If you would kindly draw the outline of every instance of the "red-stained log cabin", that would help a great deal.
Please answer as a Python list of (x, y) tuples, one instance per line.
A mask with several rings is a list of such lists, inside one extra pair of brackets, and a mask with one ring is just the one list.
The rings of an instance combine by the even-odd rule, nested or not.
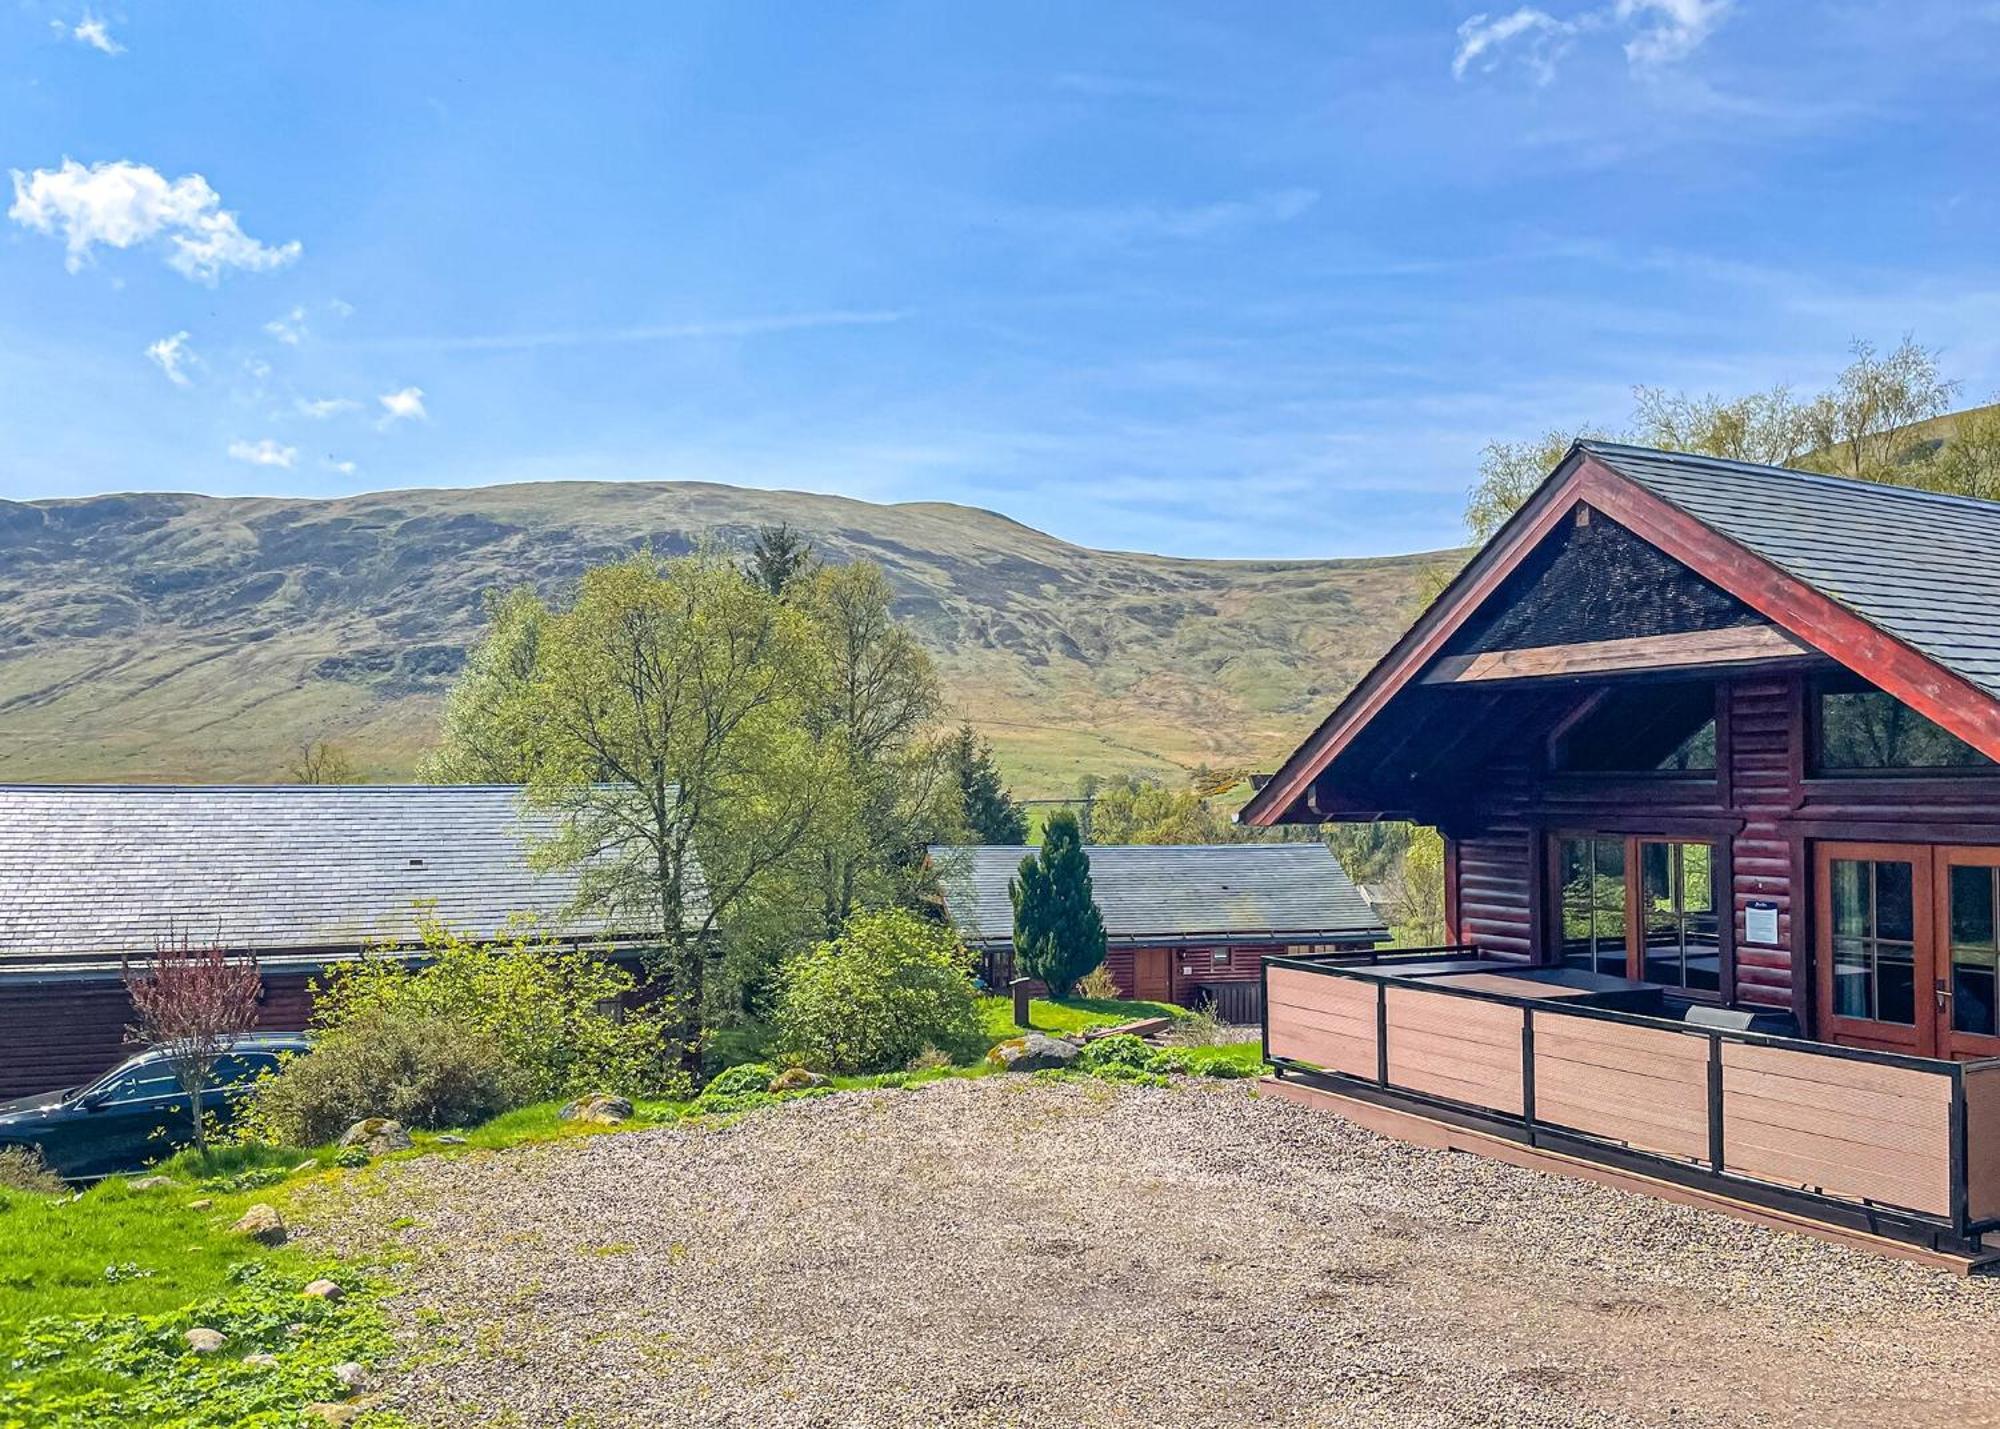
[[(1268, 952), (1366, 951), (1388, 937), (1387, 930), (1326, 846), (1317, 840), (1305, 843), (1166, 846), (1089, 846), (1093, 889), (1108, 935), (1106, 965), (1122, 998), (1211, 1006), (1228, 1022), (1260, 1022), (1261, 959)], [(1013, 973), (1013, 913), (1009, 885), (1032, 850), (1018, 846), (934, 846), (928, 851), (952, 922), (969, 948), (979, 954), (990, 986), (1003, 987)]]
[(1244, 808), (1249, 824), (1406, 818), (1445, 835), (1447, 952), (1391, 966), (1277, 958), (1269, 964), (1267, 1038), (1288, 1082), (1499, 1137), (1506, 1144), (1623, 1167), (1712, 1195), (1975, 1257), (2000, 1218), (2000, 881), (2000, 505), (1777, 468), (1582, 441)]
[(529, 851), (555, 831), (552, 818), (524, 810), (518, 788), (500, 786), (336, 787), (0, 786), (0, 1098), (43, 1092), (87, 1080), (130, 1053), (125, 1034), (134, 1017), (122, 974), (124, 960), (142, 963), (162, 941), (183, 936), (257, 958), (265, 984), (258, 1025), (273, 1031), (307, 1027), (313, 981), (327, 966), (370, 954), (422, 961), (422, 921), (433, 918), (458, 933), (478, 938), (505, 937), (524, 916), (539, 934), (574, 942), (631, 966), (654, 937), (628, 935), (602, 920), (570, 917), (578, 875), (534, 868)]

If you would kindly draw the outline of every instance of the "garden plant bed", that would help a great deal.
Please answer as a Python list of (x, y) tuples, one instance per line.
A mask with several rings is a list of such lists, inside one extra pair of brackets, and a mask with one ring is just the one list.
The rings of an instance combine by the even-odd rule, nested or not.
[(390, 1302), (406, 1362), (387, 1376), (390, 1401), (421, 1424), (995, 1424), (1552, 1425), (1990, 1422), (2000, 1369), (1986, 1352), (2000, 1288), (1499, 1163), (1389, 1142), (1328, 1113), (1251, 1097), (1245, 1085), (1179, 1081), (1168, 1089), (991, 1076), (796, 1101), (719, 1126), (688, 1124), (489, 1152), (404, 1160), (318, 1188), (299, 1212), (318, 1247), (356, 1257), (396, 1251), (401, 1293)]

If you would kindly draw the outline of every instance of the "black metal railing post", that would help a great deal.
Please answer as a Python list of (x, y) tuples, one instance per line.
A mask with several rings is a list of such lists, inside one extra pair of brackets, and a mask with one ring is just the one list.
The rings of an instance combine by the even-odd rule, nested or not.
[(1534, 1008), (1524, 1003), (1522, 1010), (1521, 1050), (1522, 1054), (1522, 1098), (1523, 1118), (1528, 1135), (1529, 1144), (1533, 1146), (1536, 1121), (1534, 1036)]
[(1950, 1068), (1951, 1094), (1949, 1117), (1949, 1179), (1950, 1211), (1955, 1233), (1962, 1239), (1969, 1234), (1970, 1221), (1969, 1200), (1969, 1163), (1965, 1073), (1963, 1065), (1955, 1063)]
[(1388, 986), (1387, 981), (1377, 982), (1376, 1030), (1377, 1044), (1377, 1083), (1386, 1089), (1389, 1085), (1388, 1052), (1388, 1023), (1386, 998)]
[(1719, 1176), (1723, 1173), (1725, 1160), (1724, 1073), (1722, 1054), (1722, 1038), (1712, 1033), (1709, 1037), (1707, 1084), (1708, 1151), (1711, 1170)]

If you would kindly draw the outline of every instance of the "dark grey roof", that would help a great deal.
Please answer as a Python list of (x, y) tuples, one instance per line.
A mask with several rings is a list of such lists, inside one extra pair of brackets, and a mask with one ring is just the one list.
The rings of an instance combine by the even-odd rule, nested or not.
[(1995, 697), (2000, 697), (2000, 504), (1785, 469), (1601, 442), (1578, 444), (1610, 468), (1850, 609), (1859, 616)]
[[(1089, 846), (1094, 892), (1110, 938), (1128, 943), (1150, 939), (1233, 938), (1324, 934), (1361, 939), (1386, 937), (1386, 931), (1324, 843), (1303, 843), (1178, 846)], [(930, 848), (953, 923), (970, 944), (1010, 942), (1014, 920), (1008, 886), (1032, 848), (990, 845)]]
[(0, 968), (115, 964), (122, 955), (144, 956), (172, 930), (240, 949), (280, 955), (416, 942), (420, 902), (434, 902), (435, 916), (457, 931), (480, 936), (501, 932), (514, 913), (537, 917), (543, 928), (570, 938), (602, 939), (618, 933), (596, 918), (565, 917), (578, 885), (575, 872), (536, 872), (527, 861), (531, 843), (556, 829), (554, 816), (524, 811), (519, 789), (505, 786), (0, 786)]

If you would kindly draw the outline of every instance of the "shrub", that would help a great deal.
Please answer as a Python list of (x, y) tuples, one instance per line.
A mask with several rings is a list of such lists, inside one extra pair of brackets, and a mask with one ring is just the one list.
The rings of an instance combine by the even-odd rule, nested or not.
[(65, 1183), (48, 1167), (37, 1147), (24, 1146), (0, 1146), (0, 1189), (47, 1194), (61, 1193), (66, 1189)]
[(795, 957), (782, 969), (775, 1018), (778, 1046), (820, 1070), (841, 1074), (880, 1072), (905, 1067), (928, 1046), (967, 1054), (981, 1041), (981, 1025), (969, 957), (952, 931), (900, 908), (854, 915), (836, 938)]
[(1217, 1046), (1252, 1040), (1250, 1031), (1223, 1022), (1210, 1003), (1178, 1019), (1163, 1033), (1163, 1040), (1179, 1046)]
[(1146, 1069), (1154, 1054), (1153, 1049), (1137, 1036), (1127, 1033), (1119, 1033), (1087, 1041), (1074, 1061), (1079, 1070), (1098, 1073), (1112, 1066), (1123, 1066), (1138, 1069)]
[(387, 1117), (412, 1127), (470, 1126), (522, 1102), (523, 1081), (499, 1045), (479, 1030), (448, 1018), (379, 1007), (348, 1013), (330, 1030), (319, 1034), (312, 1054), (293, 1058), (277, 1073), (261, 1079), (247, 1096), (241, 1125), (247, 1135), (277, 1143), (310, 1146), (333, 1140), (356, 1121), (373, 1116)]
[(1263, 1071), (1262, 1065), (1243, 1062), (1217, 1059), (1209, 1062), (1201, 1067), (1201, 1076), (1217, 1079), (1242, 1079), (1260, 1076)]
[(752, 1062), (726, 1069), (709, 1083), (703, 1095), (731, 1096), (767, 1090), (770, 1084), (780, 1073), (768, 1064)]
[(906, 1070), (913, 1073), (950, 1070), (955, 1064), (954, 1059), (947, 1053), (933, 1045), (926, 1044), (908, 1064)]
[(1148, 1070), (1163, 1075), (1187, 1075), (1192, 1071), (1190, 1061), (1185, 1053), (1169, 1049), (1162, 1049), (1154, 1053), (1145, 1064)]
[(552, 1100), (590, 1092), (685, 1094), (686, 1088), (668, 1060), (665, 1020), (657, 1011), (616, 1015), (607, 1010), (635, 986), (631, 974), (587, 952), (522, 931), (510, 941), (486, 944), (471, 942), (434, 921), (423, 927), (428, 964), (414, 971), (387, 959), (374, 958), (332, 968), (316, 1002), (315, 1025), (326, 1032), (373, 1012), (437, 1019), (471, 1031), (495, 1048), (511, 1071), (512, 1088), (522, 1102)]
[(1087, 1000), (1118, 1000), (1122, 994), (1114, 976), (1106, 965), (1100, 964), (1077, 981), (1074, 990), (1075, 997)]

